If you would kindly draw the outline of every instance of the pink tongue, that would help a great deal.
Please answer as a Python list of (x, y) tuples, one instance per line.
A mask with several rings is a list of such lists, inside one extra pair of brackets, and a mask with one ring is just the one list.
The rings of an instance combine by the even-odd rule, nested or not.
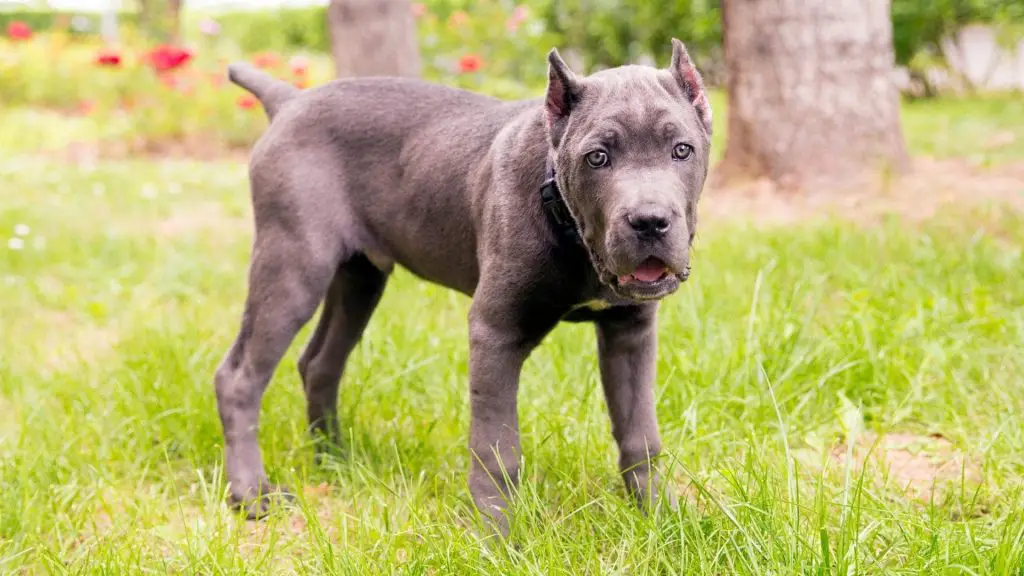
[(632, 274), (618, 278), (621, 283), (627, 282), (632, 279), (643, 282), (653, 282), (659, 280), (666, 272), (666, 268), (663, 262), (653, 257), (644, 261)]

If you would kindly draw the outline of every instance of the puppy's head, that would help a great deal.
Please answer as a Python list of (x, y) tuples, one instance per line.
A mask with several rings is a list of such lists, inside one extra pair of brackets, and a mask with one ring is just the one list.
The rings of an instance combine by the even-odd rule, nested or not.
[(581, 232), (583, 240), (602, 282), (624, 297), (636, 300), (658, 299), (674, 292), (689, 275), (690, 250), (697, 222), (696, 206), (708, 172), (712, 112), (699, 74), (682, 43), (673, 38), (673, 53), (669, 69), (630, 65), (607, 70), (585, 77), (576, 77), (554, 49), (549, 54), (549, 78), (545, 103), (550, 141), (554, 154), (558, 183), (567, 206)]

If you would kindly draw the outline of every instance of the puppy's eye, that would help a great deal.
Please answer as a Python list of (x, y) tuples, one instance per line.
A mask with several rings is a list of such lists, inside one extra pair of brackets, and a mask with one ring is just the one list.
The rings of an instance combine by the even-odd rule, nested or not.
[(673, 147), (672, 157), (677, 160), (685, 160), (689, 158), (693, 152), (693, 147), (687, 144), (679, 143), (681, 144), (676, 144), (674, 148)]
[(599, 150), (595, 150), (586, 154), (585, 159), (589, 166), (595, 169), (603, 167), (608, 164), (608, 156), (606, 152)]

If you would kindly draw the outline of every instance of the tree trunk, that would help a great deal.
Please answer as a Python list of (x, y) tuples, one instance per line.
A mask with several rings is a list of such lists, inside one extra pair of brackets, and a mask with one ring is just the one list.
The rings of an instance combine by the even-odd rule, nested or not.
[(180, 16), (184, 0), (137, 0), (139, 23), (141, 28), (152, 38), (160, 42), (168, 42), (176, 45), (180, 40)]
[(328, 19), (333, 55), (338, 77), (369, 76), (419, 76), (421, 66), (415, 24), (409, 0), (331, 0), (328, 9)]
[(724, 159), (718, 170), (726, 177), (740, 175), (769, 178), (788, 187), (799, 187), (824, 180), (835, 181), (873, 170), (904, 170), (908, 160), (899, 117), (899, 92), (895, 84), (890, 0), (723, 0), (724, 53), (728, 79), (728, 132)]
[(168, 0), (169, 24), (169, 34), (171, 43), (176, 44), (180, 43), (181, 22), (180, 18), (181, 14), (183, 0)]

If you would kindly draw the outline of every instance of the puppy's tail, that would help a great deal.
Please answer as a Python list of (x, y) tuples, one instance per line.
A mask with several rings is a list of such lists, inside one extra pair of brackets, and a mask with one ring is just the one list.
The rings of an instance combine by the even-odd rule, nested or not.
[(285, 103), (299, 93), (299, 89), (292, 85), (269, 74), (244, 63), (233, 63), (228, 66), (228, 76), (230, 81), (252, 93), (261, 102), (268, 117), (271, 121)]

